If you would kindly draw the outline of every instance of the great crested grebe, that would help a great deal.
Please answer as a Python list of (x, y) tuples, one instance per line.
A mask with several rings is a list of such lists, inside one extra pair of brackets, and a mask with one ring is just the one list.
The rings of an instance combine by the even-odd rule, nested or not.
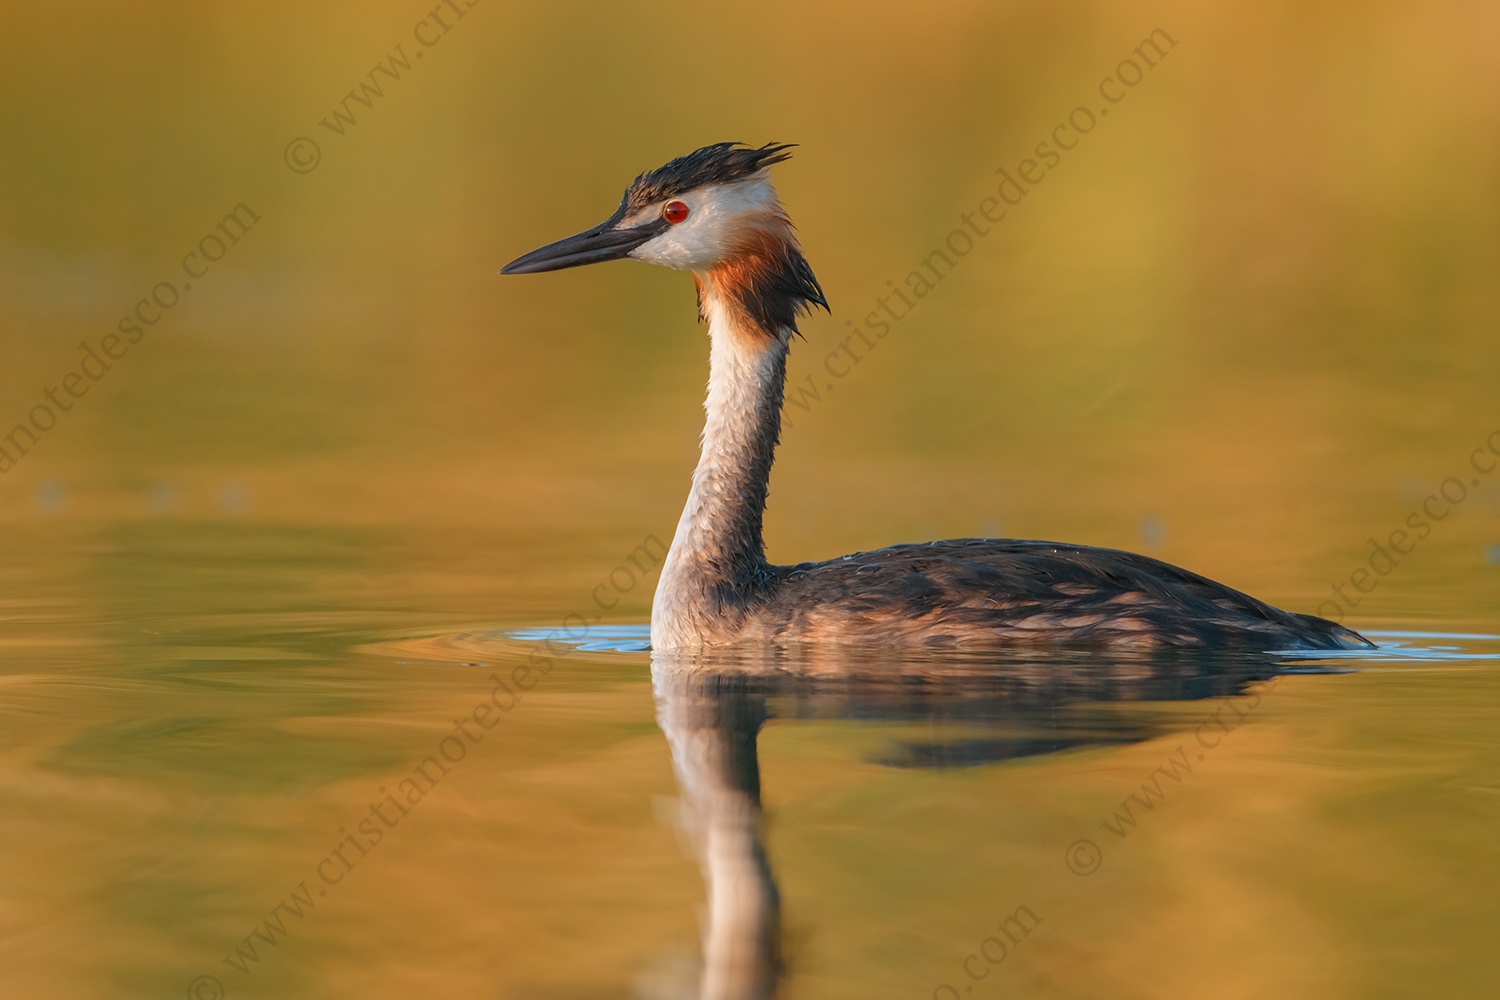
[(785, 144), (716, 143), (640, 175), (628, 186), (616, 212), (599, 225), (521, 256), (502, 268), (502, 275), (542, 272), (628, 257), (694, 273), (700, 317), (709, 325), (710, 367), (701, 457), (652, 602), (651, 641), (654, 650), (693, 649), (739, 643), (839, 642), (884, 645), (1030, 645), (1056, 643), (1139, 648), (1185, 647), (1260, 650), (1368, 647), (1363, 636), (1327, 620), (1278, 610), (1247, 595), (1161, 561), (1122, 551), (1050, 542), (1003, 539), (965, 539), (898, 545), (821, 562), (776, 567), (765, 560), (762, 521), (781, 418), (787, 354), (800, 312), (828, 305), (769, 179), (769, 167), (790, 157)]

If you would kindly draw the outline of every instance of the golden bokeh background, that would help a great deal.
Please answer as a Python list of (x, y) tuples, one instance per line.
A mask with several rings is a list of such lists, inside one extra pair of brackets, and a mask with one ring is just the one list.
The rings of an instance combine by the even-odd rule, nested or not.
[[(833, 309), (805, 321), (790, 380), (812, 379), (858, 319), (1077, 106), (1102, 109), (1097, 86), (1158, 27), (1178, 42), (884, 342), (785, 431), (767, 519), (770, 558), (785, 563), (922, 538), (1004, 533), (1145, 550), (1291, 609), (1311, 612), (1447, 478), (1476, 479), (1469, 457), (1500, 425), (1500, 8), (1484, 3), (1084, 3), (442, 4), (9, 4), (0, 70), (0, 431), (13, 425), (131, 310), (240, 202), (260, 220), (0, 481), (5, 669), (14, 714), (0, 773), (21, 819), (1, 836), (0, 950), (30, 996), (174, 995), (322, 852), (331, 828), (471, 700), (472, 679), (456, 666), (401, 680), (352, 647), (449, 627), (555, 624), (645, 535), (673, 530), (695, 455), (707, 354), (688, 276), (631, 262), (530, 277), (496, 276), (508, 259), (605, 218), (634, 174), (714, 140), (801, 144), (774, 176)], [(1466, 675), (1433, 703), (1473, 752), (1433, 750), (1369, 680), (1314, 679), (1270, 715), (1268, 741), (1235, 751), (1223, 781), (1112, 894), (1140, 920), (1071, 900), (1011, 986), (1037, 996), (1409, 996), (1448, 966), (1444, 995), (1464, 995), (1497, 914), (1472, 896), (1430, 937), (1400, 907), (1496, 874), (1493, 847), (1401, 816), (1422, 810), (1403, 767), (1487, 791), (1426, 813), (1494, 817), (1494, 685)], [(663, 940), (693, 949), (698, 876), (648, 810), (673, 785), (640, 665), (572, 671), (453, 798), (344, 912), (287, 949), (270, 996), (611, 995)], [(765, 767), (806, 996), (927, 996), (985, 925), (973, 916), (1027, 901), (986, 885), (1018, 885), (1114, 787), (1155, 765), (1170, 746), (950, 778), (880, 772), (837, 736), (813, 727), (767, 735)], [(1494, 630), (1500, 601), (1500, 475), (1478, 484), (1347, 620), (1350, 625)], [(931, 814), (1001, 829), (1010, 801), (1046, 812), (1041, 828), (951, 836), (886, 896), (837, 880), (820, 861), (850, 848), (825, 832), (885, 824), (889, 836), (860, 857), (878, 871), (892, 846), (931, 843)], [(338, 134), (318, 123), (400, 43), (410, 67)], [(243, 729), (207, 731), (203, 761), (183, 765), (168, 719), (208, 718), (244, 696)], [(1323, 839), (1326, 855), (1278, 872), (1267, 841), (1290, 831)], [(216, 845), (183, 871), (140, 880), (156, 845), (192, 857), (199, 836)], [(1362, 792), (1336, 790), (1341, 753), (1370, 762)], [(322, 160), (300, 174), (283, 159), (295, 138), (314, 138)], [(610, 613), (643, 622), (651, 589), (643, 583)], [(861, 913), (909, 910), (912, 924), (857, 929)], [(1401, 831), (1375, 845), (1357, 815)], [(264, 788), (233, 748), (267, 759)], [(1353, 889), (1396, 866), (1389, 892)], [(937, 866), (968, 857), (973, 880)]]
[[(807, 5), (743, 8), (476, 5), (419, 61), (410, 29), (427, 11), (383, 5), (17, 10), (4, 77), (3, 285), (7, 363), (0, 375), (7, 424), (75, 364), (79, 339), (101, 337), (240, 201), (264, 219), (0, 485), (5, 517), (34, 526), (143, 517), (153, 485), (171, 488), (180, 518), (219, 519), (223, 483), (243, 482), (251, 520), (605, 534), (623, 545), (672, 526), (693, 456), (706, 354), (687, 276), (629, 263), (537, 278), (497, 278), (506, 259), (604, 217), (633, 173), (711, 140), (801, 142), (776, 178), (835, 310), (807, 320), (791, 381), (808, 376), (891, 279), (909, 272), (991, 188), (996, 166), (1013, 166), (1077, 105), (1102, 105), (1095, 88), (1157, 26), (1180, 43), (867, 362), (785, 437), (768, 524), (773, 555), (791, 561), (922, 536), (1003, 533), (1139, 547), (1142, 519), (1159, 518), (1159, 553), (1298, 607), (1319, 600), (1375, 532), (1400, 519), (1500, 424), (1488, 373), (1497, 363), (1497, 94), (1490, 8), (1307, 5)], [(1426, 569), (1481, 575), (1500, 490), (1487, 490), (1370, 603), (1386, 614), (1420, 605)], [(400, 41), (413, 68), (340, 136), (317, 123)], [(298, 135), (317, 138), (324, 160), (307, 176), (286, 169), (282, 149)], [(53, 480), (67, 491), (62, 511), (38, 510), (37, 489)]]

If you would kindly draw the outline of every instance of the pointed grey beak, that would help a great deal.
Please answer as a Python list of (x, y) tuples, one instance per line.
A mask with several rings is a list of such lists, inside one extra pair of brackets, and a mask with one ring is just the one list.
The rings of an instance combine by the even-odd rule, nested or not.
[(617, 212), (615, 216), (588, 230), (544, 246), (515, 259), (501, 269), (499, 274), (523, 274), (550, 271), (623, 258), (633, 250), (665, 231), (670, 225), (664, 218), (626, 229), (614, 228), (622, 213)]

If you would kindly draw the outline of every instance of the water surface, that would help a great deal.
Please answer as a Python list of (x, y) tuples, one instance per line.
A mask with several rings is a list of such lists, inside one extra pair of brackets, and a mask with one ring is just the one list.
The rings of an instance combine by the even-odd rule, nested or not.
[[(1500, 24), (1488, 9), (1168, 4), (467, 5), (439, 46), (422, 50), (410, 32), (432, 7), (386, 1), (223, 8), (80, 3), (9, 10), (0, 78), (0, 430), (10, 431), (139, 303), (241, 202), (261, 218), (0, 480), (0, 995), (22, 997), (692, 997), (712, 931), (754, 970), (777, 969), (784, 997), (1488, 997), (1500, 994), (1500, 851), (1500, 485), (1484, 449), (1499, 441), (1500, 266)], [(1148, 552), (1295, 611), (1335, 614), (1383, 643), (1378, 654), (1260, 661), (822, 655), (753, 664), (655, 664), (640, 640), (656, 575), (640, 553), (671, 537), (694, 459), (707, 357), (688, 276), (631, 264), (501, 280), (505, 260), (607, 217), (631, 176), (701, 144), (724, 139), (802, 143), (775, 178), (834, 311), (804, 321), (766, 528), (771, 558), (786, 563), (942, 536), (1039, 537)], [(1104, 111), (1097, 87), (1159, 26), (1178, 43), (873, 351), (827, 366), (859, 321), (1078, 106)], [(339, 134), (319, 124), (400, 40), (414, 68)], [(745, 906), (716, 924), (703, 879), (706, 829), (722, 829)], [(315, 171), (288, 169), (287, 144), (312, 136), (322, 149)]]

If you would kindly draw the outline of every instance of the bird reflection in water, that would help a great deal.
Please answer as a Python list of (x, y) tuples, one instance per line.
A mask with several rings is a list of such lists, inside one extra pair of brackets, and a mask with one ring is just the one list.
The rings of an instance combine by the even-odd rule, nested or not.
[(907, 654), (783, 650), (714, 655), (653, 653), (652, 672), (658, 724), (669, 742), (680, 798), (680, 822), (701, 869), (707, 891), (698, 1000), (761, 1000), (777, 995), (783, 977), (780, 895), (764, 841), (757, 739), (762, 726), (771, 719), (851, 719), (872, 722), (922, 722), (934, 736), (921, 742), (901, 741), (875, 762), (896, 767), (974, 766), (1092, 746), (1135, 743), (1171, 729), (1170, 717), (1130, 703), (1182, 701), (1233, 695), (1283, 669), (1265, 655), (1149, 655), (1037, 653), (1026, 657), (970, 655), (923, 660)]

